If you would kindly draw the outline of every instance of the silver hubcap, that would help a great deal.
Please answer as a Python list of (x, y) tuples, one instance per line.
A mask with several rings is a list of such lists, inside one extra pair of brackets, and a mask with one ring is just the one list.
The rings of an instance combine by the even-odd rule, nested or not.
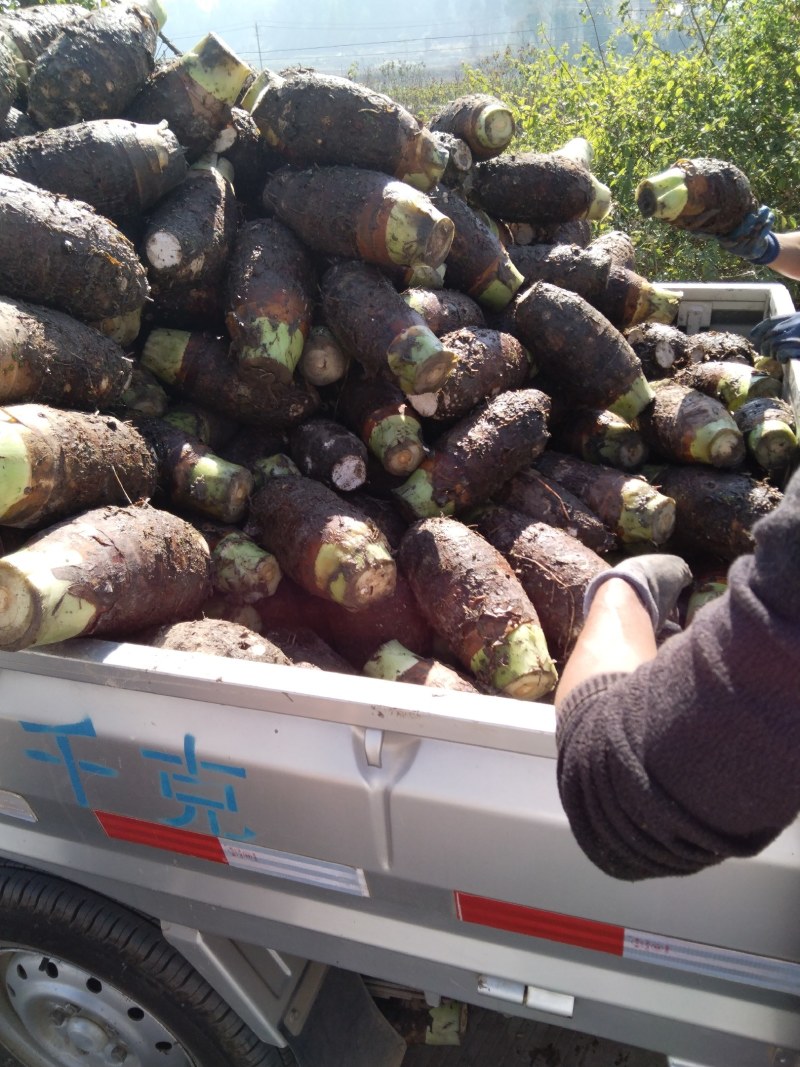
[(0, 946), (0, 1042), (28, 1067), (190, 1067), (196, 1067), (195, 1061), (169, 1031), (151, 1014), (115, 987), (77, 966), (56, 957), (20, 947)]

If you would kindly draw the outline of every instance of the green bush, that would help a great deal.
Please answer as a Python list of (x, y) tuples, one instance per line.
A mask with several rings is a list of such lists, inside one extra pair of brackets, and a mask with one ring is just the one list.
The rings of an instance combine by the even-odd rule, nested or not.
[[(594, 149), (593, 171), (613, 191), (614, 213), (601, 227), (623, 229), (636, 242), (639, 270), (648, 277), (675, 280), (775, 280), (769, 268), (753, 268), (721, 250), (715, 241), (704, 241), (640, 216), (634, 195), (639, 181), (672, 165), (679, 157), (710, 156), (731, 161), (747, 174), (757, 197), (776, 211), (779, 229), (800, 229), (800, 111), (796, 103), (800, 86), (800, 50), (797, 37), (797, 19), (772, 0), (657, 0), (645, 21), (633, 17), (626, 1), (617, 8), (618, 29), (602, 48), (585, 45), (575, 54), (553, 47), (541, 36), (538, 46), (488, 57), (478, 68), (465, 68), (458, 79), (420, 84), (418, 73), (414, 85), (386, 82), (381, 88), (424, 119), (443, 102), (466, 92), (488, 92), (504, 100), (515, 111), (518, 133), (511, 150), (551, 151), (575, 136), (587, 137)], [(596, 18), (599, 5), (584, 0), (585, 18)]]

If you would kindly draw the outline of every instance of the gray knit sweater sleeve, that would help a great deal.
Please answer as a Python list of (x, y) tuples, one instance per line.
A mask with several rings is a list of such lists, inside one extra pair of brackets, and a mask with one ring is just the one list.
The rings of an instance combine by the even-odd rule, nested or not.
[(665, 641), (655, 658), (628, 674), (596, 675), (572, 690), (558, 710), (558, 780), (562, 801), (576, 839), (591, 860), (610, 875), (627, 880), (691, 873), (729, 857), (753, 855), (763, 849), (800, 814), (800, 471), (793, 478), (778, 509), (755, 525), (755, 554), (738, 558), (730, 567), (728, 592), (699, 611), (688, 630)]

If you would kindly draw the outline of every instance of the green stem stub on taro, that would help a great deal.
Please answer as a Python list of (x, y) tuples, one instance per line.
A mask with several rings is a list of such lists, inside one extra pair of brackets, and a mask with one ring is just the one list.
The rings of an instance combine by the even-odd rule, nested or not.
[(142, 308), (137, 308), (124, 313), (90, 323), (94, 328), (123, 347), (131, 345), (138, 337), (141, 328)]
[(244, 110), (252, 112), (261, 94), (267, 89), (276, 90), (285, 81), (275, 72), (267, 69), (258, 72), (241, 99), (239, 105)]
[(777, 360), (772, 357), (763, 355), (758, 355), (754, 360), (754, 369), (757, 373), (767, 375), (776, 379), (782, 382), (783, 376), (783, 365)]
[(183, 71), (204, 90), (211, 96), (223, 103), (231, 104), (235, 102), (246, 79), (251, 72), (251, 68), (241, 60), (213, 33), (209, 33), (203, 38), (188, 52), (183, 55), (179, 62)]
[(501, 311), (509, 304), (524, 282), (524, 277), (513, 263), (509, 262), (502, 265), (505, 279), (498, 277), (493, 278), (481, 291), (472, 294), (481, 305), (493, 311)]
[(646, 281), (641, 287), (637, 301), (637, 305), (630, 322), (630, 326), (643, 322), (654, 322), (669, 325), (675, 320), (683, 293), (665, 289)]
[(395, 681), (419, 662), (419, 657), (404, 646), (398, 640), (393, 639), (380, 646), (373, 655), (364, 665), (362, 669), (367, 676), (386, 680)]
[(422, 128), (416, 137), (410, 137), (397, 174), (402, 181), (425, 193), (436, 186), (444, 174), (449, 158), (449, 154), (426, 129)]
[(646, 447), (640, 436), (624, 420), (619, 423), (610, 423), (604, 427), (603, 434), (599, 444), (598, 451), (602, 462), (611, 466), (629, 470), (638, 467), (645, 457), (646, 453)]
[(249, 325), (247, 333), (248, 339), (252, 339), (256, 343), (243, 345), (238, 349), (237, 356), (240, 365), (248, 370), (258, 370), (269, 371), (275, 374), (279, 381), (289, 382), (300, 359), (305, 341), (304, 333), (298, 326), (268, 317), (261, 317), (253, 320)]
[(798, 440), (790, 425), (778, 419), (768, 419), (758, 425), (746, 435), (747, 448), (762, 468), (769, 471), (787, 467), (797, 452)]
[(752, 377), (751, 368), (742, 366), (742, 372), (738, 371), (738, 364), (736, 369), (730, 373), (725, 373), (721, 376), (717, 390), (719, 398), (725, 406), (729, 412), (736, 412), (749, 398)]
[(601, 221), (607, 217), (611, 210), (612, 204), (612, 197), (611, 190), (597, 179), (592, 173), (590, 177), (592, 188), (592, 199), (586, 214), (587, 219), (593, 221)]
[(273, 477), (300, 476), (300, 470), (289, 455), (283, 453), (276, 453), (257, 459), (251, 466), (257, 482), (261, 483), (264, 479)]
[(393, 414), (379, 420), (369, 437), (368, 446), (370, 450), (382, 464), (396, 474), (409, 474), (418, 467), (425, 454), (425, 448), (421, 434), (421, 426), (417, 420), (404, 414)]
[(452, 516), (455, 511), (455, 502), (451, 500), (441, 506), (434, 499), (430, 472), (422, 465), (401, 485), (392, 491), (415, 516), (419, 519), (441, 516)]
[(648, 406), (655, 398), (655, 394), (646, 378), (641, 373), (627, 391), (608, 405), (608, 410), (630, 422)]
[(731, 418), (728, 416), (699, 427), (690, 445), (690, 453), (695, 461), (718, 467), (729, 467), (736, 466), (743, 460), (746, 450), (743, 436)]
[(681, 168), (673, 167), (641, 182), (636, 191), (636, 200), (640, 211), (645, 218), (654, 217), (668, 221), (672, 221), (680, 217), (688, 202), (689, 196), (685, 182), (686, 174)]
[(144, 344), (140, 363), (161, 381), (167, 384), (174, 384), (178, 378), (186, 348), (191, 338), (190, 332), (175, 329), (157, 328), (152, 330)]
[(83, 560), (77, 551), (59, 545), (46, 548), (39, 546), (34, 550), (23, 549), (0, 560), (0, 648), (11, 651), (31, 646), (57, 642), (81, 635), (92, 626), (96, 613), (95, 605), (70, 593), (70, 581), (61, 579), (55, 575), (83, 566)]
[(437, 391), (441, 386), (455, 363), (455, 353), (445, 348), (433, 332), (425, 324), (411, 326), (396, 336), (387, 350), (388, 366), (398, 385), (406, 394), (416, 394)]
[(30, 492), (34, 477), (27, 442), (30, 437), (30, 431), (16, 423), (0, 423), (0, 523), (25, 496)]
[(622, 507), (616, 532), (623, 543), (649, 542), (655, 544), (663, 544), (672, 534), (675, 523), (675, 501), (659, 492), (641, 478), (632, 478), (627, 481), (621, 491)]
[(487, 648), (483, 648), (473, 656), (470, 667), (477, 678), (492, 688), (508, 696), (520, 699), (535, 700), (551, 691), (556, 685), (558, 678), (557, 671), (549, 653), (541, 627), (533, 623), (524, 623), (509, 632), (499, 641)]
[(15, 66), (17, 79), (19, 88), (27, 84), (33, 60), (29, 63), (25, 58), (18, 46), (11, 36), (0, 30), (0, 46), (4, 45), (11, 55)]
[(409, 266), (419, 263), (435, 269), (443, 264), (451, 248), (455, 230), (452, 220), (435, 208), (427, 198), (421, 199), (419, 194), (396, 188), (401, 183), (394, 183), (385, 195), (394, 199), (386, 223), (384, 240), (386, 251), (390, 261), (401, 266)]
[(162, 30), (167, 20), (167, 13), (164, 7), (159, 0), (143, 0), (140, 6), (144, 7), (155, 19), (158, 25), (159, 30)]
[(509, 108), (501, 103), (487, 103), (481, 110), (474, 126), (474, 135), (479, 144), (490, 150), (502, 150), (509, 144), (515, 129), (513, 116)]
[(224, 522), (235, 523), (243, 519), (254, 483), (252, 474), (245, 468), (228, 462), (210, 453), (199, 458), (192, 468), (184, 485), (173, 488), (172, 501), (183, 504)]
[(364, 526), (340, 534), (337, 541), (323, 543), (317, 555), (315, 563), (315, 581), (320, 593), (347, 608), (356, 610), (390, 595), (394, 591), (396, 579), (396, 566), (387, 548), (374, 540), (368, 527)]
[(275, 556), (258, 545), (243, 533), (236, 531), (222, 538), (211, 555), (213, 584), (217, 591), (240, 597), (247, 602), (274, 595), (282, 576), (279, 564)]
[(685, 625), (686, 627), (700, 608), (716, 599), (724, 593), (727, 589), (727, 582), (723, 580), (704, 583), (702, 588), (691, 593), (687, 604)]
[(781, 383), (771, 375), (757, 371), (753, 368), (744, 365), (734, 364), (729, 373), (724, 375), (720, 381), (719, 392), (720, 398), (730, 413), (738, 410), (743, 404), (752, 399), (768, 397), (781, 397)]

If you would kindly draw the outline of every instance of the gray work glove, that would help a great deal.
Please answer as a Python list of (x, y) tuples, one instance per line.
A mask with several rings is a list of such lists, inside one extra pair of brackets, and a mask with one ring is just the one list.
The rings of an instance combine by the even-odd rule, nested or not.
[(775, 219), (774, 212), (763, 204), (757, 211), (749, 212), (738, 226), (728, 234), (717, 236), (718, 244), (728, 252), (754, 264), (767, 265), (776, 258), (780, 250), (778, 240), (773, 231)]
[(600, 573), (591, 580), (585, 591), (583, 607), (585, 617), (588, 613), (597, 588), (604, 582), (612, 578), (622, 578), (634, 589), (643, 605), (649, 613), (655, 634), (659, 634), (668, 622), (675, 609), (681, 592), (692, 580), (691, 571), (683, 559), (675, 555), (664, 553), (652, 553), (627, 558), (614, 567)]

